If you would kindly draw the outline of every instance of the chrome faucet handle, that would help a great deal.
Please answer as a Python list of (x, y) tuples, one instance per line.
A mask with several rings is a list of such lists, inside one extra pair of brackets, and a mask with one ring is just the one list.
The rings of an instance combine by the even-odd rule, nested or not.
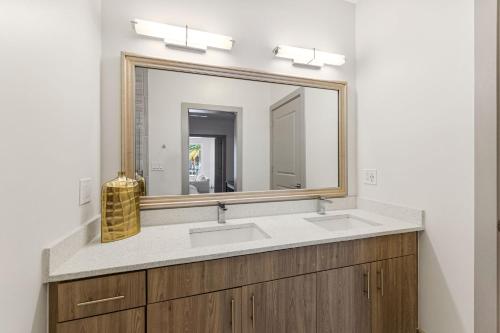
[(318, 200), (323, 201), (329, 203), (333, 203), (333, 200), (329, 199), (325, 198), (327, 197), (321, 196), (318, 198)]
[(325, 215), (326, 214), (326, 210), (325, 203), (329, 203), (332, 204), (333, 202), (332, 200), (326, 199), (326, 197), (321, 196), (318, 198), (317, 205), (317, 213), (321, 215)]
[(227, 208), (225, 203), (223, 202), (218, 202), (217, 205), (219, 208), (220, 209), (224, 211), (227, 211)]
[(227, 210), (226, 204), (222, 202), (218, 202), (217, 205), (218, 206), (217, 213), (218, 217), (217, 218), (217, 222), (220, 224), (224, 224), (226, 223), (226, 219), (225, 215)]

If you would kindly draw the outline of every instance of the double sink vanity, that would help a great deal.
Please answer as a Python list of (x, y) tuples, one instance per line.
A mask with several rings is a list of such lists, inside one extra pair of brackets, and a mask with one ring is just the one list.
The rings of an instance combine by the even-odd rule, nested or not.
[(50, 251), (49, 283), (50, 333), (316, 333), (415, 333), (417, 329), (417, 232), (423, 230), (422, 212), (347, 196), (347, 83), (296, 77), (245, 70), (179, 62), (124, 53), (122, 59), (122, 166), (125, 176), (143, 181), (144, 194), (140, 199), (142, 230), (135, 236), (115, 242), (101, 244), (97, 232), (93, 237), (73, 235)]
[(101, 244), (97, 238), (83, 247), (50, 275), (50, 320), (52, 332), (121, 332), (125, 333), (218, 332), (364, 332), (396, 333), (415, 332), (417, 325), (417, 231), (423, 230), (421, 225), (359, 209), (328, 211), (323, 215), (313, 212), (297, 214), (228, 219), (225, 224), (206, 222), (148, 226), (139, 235), (116, 243)]
[[(248, 223), (227, 225), (218, 221), (219, 226), (193, 228), (189, 230), (189, 237), (191, 246), (195, 247), (214, 246), (235, 243), (264, 240), (271, 237), (266, 233), (255, 223)], [(346, 213), (347, 214), (334, 214), (326, 216), (310, 217), (305, 217), (303, 219), (328, 232), (330, 231), (334, 232), (349, 231), (368, 228), (372, 227), (381, 226), (381, 224)]]

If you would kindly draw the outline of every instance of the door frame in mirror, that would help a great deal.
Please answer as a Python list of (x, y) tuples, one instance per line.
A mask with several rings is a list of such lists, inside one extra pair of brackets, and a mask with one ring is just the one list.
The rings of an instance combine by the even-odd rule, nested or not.
[(154, 209), (188, 207), (205, 206), (213, 206), (222, 201), (228, 204), (282, 201), (314, 199), (320, 197), (345, 197), (347, 193), (347, 83), (343, 81), (327, 81), (270, 73), (247, 69), (197, 64), (143, 56), (131, 53), (122, 52), (121, 61), (121, 105), (122, 147), (121, 165), (127, 176), (135, 179), (135, 144), (134, 140), (135, 124), (135, 68), (138, 67), (221, 77), (250, 80), (255, 81), (334, 90), (338, 91), (339, 100), (338, 115), (339, 155), (338, 159), (339, 187), (312, 189), (301, 189), (220, 193), (185, 195), (145, 196), (141, 198), (141, 209)]
[(236, 155), (234, 159), (236, 163), (235, 173), (237, 174), (235, 181), (236, 188), (242, 188), (242, 149), (243, 145), (242, 128), (243, 109), (241, 107), (216, 105), (183, 102), (181, 105), (181, 130), (182, 136), (181, 140), (182, 148), (181, 146), (182, 158), (181, 164), (182, 166), (182, 196), (189, 192), (188, 191), (189, 182), (187, 173), (188, 169), (188, 150), (190, 130), (189, 129), (189, 109), (200, 109), (219, 112), (229, 112), (236, 115), (235, 122), (234, 135), (236, 151)]

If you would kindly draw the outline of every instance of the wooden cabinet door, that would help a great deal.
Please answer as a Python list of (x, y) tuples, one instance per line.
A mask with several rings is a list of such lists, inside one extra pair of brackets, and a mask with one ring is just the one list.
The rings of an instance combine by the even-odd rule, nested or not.
[(242, 333), (309, 333), (316, 332), (316, 274), (309, 274), (246, 286), (242, 288)]
[(317, 333), (371, 333), (371, 300), (373, 293), (370, 283), (370, 264), (366, 264), (325, 271), (317, 274)]
[(56, 329), (56, 333), (139, 333), (145, 333), (145, 308), (138, 308), (135, 309), (117, 312), (109, 314), (96, 316), (57, 324)]
[(148, 305), (147, 314), (147, 329), (148, 333), (241, 333), (241, 288), (227, 290), (188, 297)]
[(417, 326), (417, 263), (415, 255), (411, 255), (378, 262), (372, 263), (372, 283), (374, 291), (372, 305), (372, 321), (373, 333), (412, 333), (416, 332)]

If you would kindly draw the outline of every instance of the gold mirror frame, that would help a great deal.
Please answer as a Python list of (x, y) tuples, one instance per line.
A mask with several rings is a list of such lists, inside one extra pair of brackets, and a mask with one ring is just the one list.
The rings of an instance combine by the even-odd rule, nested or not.
[(325, 89), (335, 90), (339, 91), (339, 187), (330, 188), (257, 191), (185, 195), (146, 196), (141, 198), (140, 209), (154, 209), (205, 206), (212, 206), (222, 201), (228, 204), (314, 199), (320, 197), (343, 197), (347, 195), (347, 135), (346, 131), (347, 89), (347, 83), (342, 81), (326, 81), (262, 72), (253, 70), (205, 65), (148, 57), (122, 52), (122, 168), (126, 173), (127, 177), (135, 178), (135, 147), (134, 142), (135, 120), (135, 68), (139, 67), (231, 78)]

